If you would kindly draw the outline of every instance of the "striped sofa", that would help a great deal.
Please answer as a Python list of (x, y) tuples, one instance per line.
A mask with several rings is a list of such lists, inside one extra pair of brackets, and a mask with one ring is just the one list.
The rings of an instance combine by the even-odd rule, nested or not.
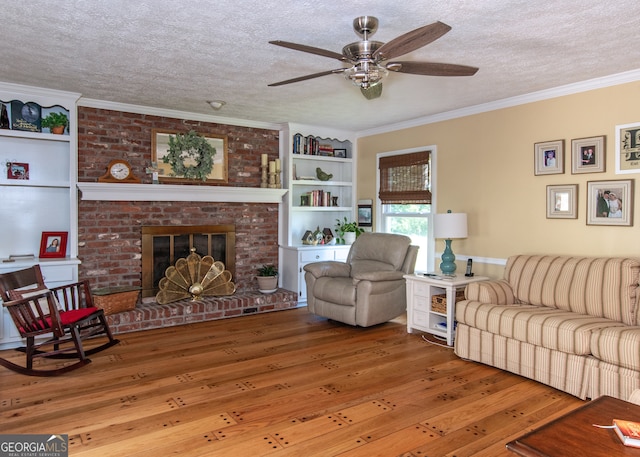
[(558, 256), (520, 255), (508, 258), (503, 279), (471, 283), (466, 287), (465, 300), (456, 304), (457, 329), (454, 352), (460, 357), (500, 368), (538, 381), (583, 399), (607, 395), (626, 400), (640, 385), (640, 316), (639, 291), (640, 259), (624, 258), (597, 258)]

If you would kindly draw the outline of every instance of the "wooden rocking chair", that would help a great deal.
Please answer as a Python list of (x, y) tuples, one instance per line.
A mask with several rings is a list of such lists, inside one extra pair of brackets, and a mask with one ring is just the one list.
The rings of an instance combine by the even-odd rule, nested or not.
[[(120, 342), (112, 336), (102, 309), (94, 308), (89, 283), (85, 281), (49, 289), (45, 286), (40, 266), (36, 265), (29, 268), (0, 275), (0, 292), (3, 302), (20, 334), (26, 341), (26, 346), (17, 349), (26, 353), (26, 368), (0, 357), (0, 365), (22, 374), (36, 376), (53, 376), (65, 373), (85, 365), (91, 361), (87, 356), (99, 352)], [(39, 357), (65, 359), (78, 359), (77, 362), (55, 369), (33, 369), (33, 360)], [(100, 335), (106, 336), (108, 341), (101, 345), (88, 350), (84, 349), (83, 342), (88, 338)]]

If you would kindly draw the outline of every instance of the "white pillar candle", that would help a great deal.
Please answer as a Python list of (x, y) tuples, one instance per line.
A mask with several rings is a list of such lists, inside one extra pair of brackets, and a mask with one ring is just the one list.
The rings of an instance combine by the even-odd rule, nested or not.
[(277, 170), (281, 170), (280, 165), (280, 159), (275, 159), (275, 168), (276, 172)]
[(271, 173), (275, 173), (275, 163), (274, 161), (270, 161), (268, 165), (269, 172)]
[(266, 166), (268, 162), (268, 155), (266, 154), (262, 154), (261, 157), (261, 164), (264, 166)]

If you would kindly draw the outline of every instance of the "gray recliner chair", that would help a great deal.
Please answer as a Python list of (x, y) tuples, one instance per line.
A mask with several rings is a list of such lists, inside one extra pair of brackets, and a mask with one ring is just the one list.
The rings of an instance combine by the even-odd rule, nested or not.
[(308, 264), (304, 266), (307, 291), (307, 303), (309, 311), (317, 315), (352, 325), (366, 327), (385, 322), (406, 312), (406, 284), (403, 276), (414, 272), (418, 247), (412, 245), (409, 237), (402, 235), (365, 232), (358, 237), (350, 249), (346, 262), (326, 261)]

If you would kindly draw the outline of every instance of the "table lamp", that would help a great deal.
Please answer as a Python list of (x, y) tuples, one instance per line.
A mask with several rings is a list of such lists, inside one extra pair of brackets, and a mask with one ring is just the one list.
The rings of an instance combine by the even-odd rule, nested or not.
[(435, 239), (445, 239), (445, 249), (441, 257), (440, 269), (444, 275), (453, 276), (456, 269), (455, 256), (451, 248), (451, 240), (457, 238), (467, 238), (467, 213), (453, 213), (449, 209), (447, 213), (435, 214), (434, 235)]

